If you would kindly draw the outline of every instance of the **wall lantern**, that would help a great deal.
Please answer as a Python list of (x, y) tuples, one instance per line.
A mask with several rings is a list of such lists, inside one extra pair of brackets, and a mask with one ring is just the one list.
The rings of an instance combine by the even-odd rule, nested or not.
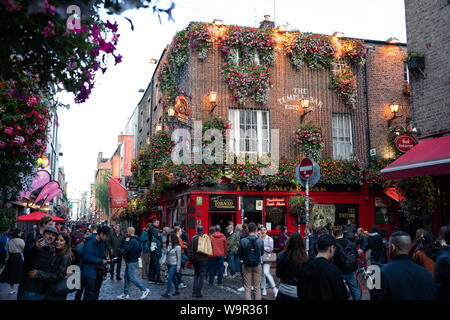
[(156, 132), (162, 131), (163, 127), (162, 128), (162, 124), (156, 124), (155, 129)]
[(167, 111), (168, 116), (171, 118), (173, 118), (175, 115), (175, 108), (172, 106), (170, 106)]
[(279, 33), (283, 33), (287, 32), (287, 25), (281, 25), (278, 27), (278, 31)]
[(399, 43), (399, 39), (395, 38), (396, 37), (392, 37), (386, 40), (386, 42), (390, 44), (394, 44)]
[(210, 112), (212, 113), (214, 110), (217, 104), (217, 92), (213, 91), (210, 91), (209, 96), (209, 101), (212, 107)]
[(223, 25), (223, 20), (219, 19), (214, 19), (212, 23), (217, 27), (219, 27)]
[(393, 112), (394, 116), (390, 119), (388, 121), (388, 128), (391, 127), (391, 124), (394, 119), (398, 118), (403, 117), (403, 115), (399, 116), (397, 116), (398, 111), (399, 109), (399, 105), (397, 104), (390, 104), (389, 107), (392, 114)]
[(150, 59), (149, 62), (151, 64), (157, 64), (158, 60), (159, 59)]
[(313, 110), (309, 110), (305, 112), (309, 107), (309, 103), (310, 103), (309, 99), (301, 99), (300, 102), (302, 109), (303, 112), (301, 116), (300, 117), (300, 123), (302, 123), (305, 116)]

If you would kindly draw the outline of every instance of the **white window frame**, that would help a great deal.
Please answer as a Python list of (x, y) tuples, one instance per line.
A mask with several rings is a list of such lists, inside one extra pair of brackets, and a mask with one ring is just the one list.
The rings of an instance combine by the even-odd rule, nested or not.
[[(352, 118), (351, 114), (345, 113), (332, 113), (331, 129), (332, 135), (332, 145), (333, 159), (338, 160), (348, 160), (352, 159), (354, 155), (354, 151), (352, 123)], [(342, 135), (338, 134), (342, 130)]]
[(409, 79), (409, 74), (408, 63), (406, 62), (404, 62), (404, 83), (408, 83), (410, 82)]
[[(270, 112), (266, 110), (240, 109), (229, 109), (229, 119), (232, 125), (232, 129), (231, 142), (232, 144), (231, 149), (236, 155), (243, 154), (255, 154), (257, 153), (260, 157), (264, 154), (270, 153), (271, 148), (270, 141)], [(241, 112), (256, 112), (256, 136), (257, 140), (256, 151), (251, 151), (241, 150), (240, 147), (241, 132), (240, 127), (240, 116)], [(265, 134), (264, 133), (265, 139), (263, 136), (263, 124), (262, 126), (263, 113), (267, 113), (267, 118), (266, 122), (267, 128)], [(263, 153), (263, 140), (267, 140), (267, 151)]]

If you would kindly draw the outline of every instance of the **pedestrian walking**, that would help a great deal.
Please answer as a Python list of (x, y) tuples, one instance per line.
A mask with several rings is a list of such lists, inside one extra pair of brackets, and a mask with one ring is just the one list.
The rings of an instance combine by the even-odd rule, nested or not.
[(370, 296), (374, 300), (433, 300), (435, 295), (432, 274), (424, 268), (415, 263), (409, 259), (408, 252), (411, 246), (411, 239), (408, 233), (401, 231), (392, 234), (390, 240), (390, 254), (394, 260), (381, 268), (381, 289), (373, 289)]
[(334, 229), (333, 234), (336, 240), (336, 249), (335, 254), (333, 257), (333, 263), (341, 270), (342, 274), (342, 278), (348, 286), (353, 299), (354, 300), (361, 300), (361, 294), (356, 278), (356, 273), (355, 273), (358, 268), (358, 258), (359, 254), (355, 246), (352, 241), (347, 238), (345, 238), (341, 229)]
[(261, 279), (262, 295), (265, 296), (267, 295), (266, 284), (266, 280), (268, 281), (273, 291), (275, 298), (277, 295), (278, 289), (276, 288), (274, 279), (270, 272), (271, 263), (276, 261), (276, 255), (273, 251), (274, 246), (273, 245), (273, 239), (267, 235), (267, 229), (264, 227), (260, 227), (260, 237), (262, 241), (263, 239), (264, 245), (264, 251), (262, 259), (262, 268)]
[(163, 283), (160, 273), (160, 260), (162, 256), (162, 246), (161, 231), (158, 229), (159, 225), (159, 221), (155, 219), (150, 229), (150, 233), (151, 237), (150, 244), (150, 251), (151, 253), (150, 258), (149, 281), (156, 283)]
[(181, 269), (181, 247), (179, 243), (178, 236), (173, 232), (168, 234), (167, 246), (167, 250), (165, 254), (162, 259), (161, 265), (166, 265), (168, 270), (168, 280), (166, 292), (161, 296), (165, 298), (169, 298), (171, 289), (173, 283), (175, 287), (175, 292), (173, 296), (180, 295), (179, 286), (176, 275)]
[(17, 300), (44, 300), (45, 296), (46, 296), (48, 287), (45, 281), (30, 276), (29, 272), (33, 270), (40, 270), (46, 272), (50, 272), (55, 249), (54, 242), (58, 234), (57, 229), (49, 224), (43, 229), (43, 235), (38, 234), (34, 244), (30, 244), (28, 253), (24, 257), (23, 277), (18, 290)]
[(106, 248), (111, 259), (117, 258), (111, 264), (111, 268), (110, 277), (112, 281), (114, 278), (114, 270), (116, 270), (116, 280), (122, 280), (121, 275), (122, 257), (122, 253), (121, 249), (123, 248), (125, 240), (125, 235), (122, 233), (120, 225), (115, 225), (113, 231), (106, 242)]
[(52, 260), (50, 269), (48, 272), (37, 269), (32, 269), (29, 273), (30, 278), (35, 278), (44, 281), (47, 286), (46, 294), (44, 300), (66, 300), (68, 294), (55, 291), (53, 286), (67, 278), (66, 277), (67, 273), (67, 269), (74, 259), (71, 249), (71, 243), (69, 234), (65, 232), (61, 232), (55, 240), (55, 253)]
[(252, 222), (248, 224), (249, 236), (240, 240), (239, 248), (238, 252), (240, 257), (243, 262), (243, 267), (242, 267), (246, 300), (251, 300), (251, 286), (254, 286), (255, 300), (261, 300), (261, 290), (260, 286), (261, 282), (261, 258), (264, 252), (264, 242), (256, 236), (257, 231), (256, 224)]
[(7, 251), (8, 251), (7, 247), (7, 243), (9, 239), (7, 233), (2, 231), (1, 233), (0, 240), (0, 270), (2, 270), (2, 269), (6, 264)]
[(348, 300), (348, 292), (342, 279), (342, 273), (339, 268), (332, 264), (331, 261), (335, 253), (336, 247), (336, 240), (330, 234), (324, 234), (319, 236), (317, 241), (318, 247), (318, 252), (317, 256), (304, 263), (301, 268), (297, 289), (297, 293), (301, 301), (302, 300)]
[(25, 246), (25, 243), (23, 239), (21, 239), (22, 231), (17, 228), (11, 233), (12, 239), (6, 241), (7, 249), (7, 253), (6, 264), (0, 277), (0, 282), (7, 282), (10, 286), (10, 294), (16, 294), (15, 285), (20, 283), (22, 279), (23, 273), (24, 256), (23, 254)]
[(202, 293), (202, 289), (207, 267), (208, 256), (203, 253), (198, 251), (199, 238), (203, 237), (204, 227), (200, 225), (197, 225), (196, 230), (197, 234), (192, 237), (188, 251), (189, 253), (188, 255), (192, 262), (194, 267), (193, 297), (198, 298), (203, 297)]
[(431, 273), (434, 279), (434, 273), (435, 263), (431, 258), (433, 253), (434, 247), (433, 241), (430, 234), (425, 231), (425, 229), (418, 229), (416, 232), (416, 238), (411, 247), (408, 253), (408, 255), (412, 261), (425, 268)]
[(142, 294), (140, 299), (144, 299), (149, 295), (150, 290), (143, 285), (136, 277), (135, 273), (138, 265), (138, 260), (141, 255), (142, 251), (142, 246), (138, 237), (135, 236), (135, 230), (132, 226), (127, 229), (125, 240), (121, 249), (125, 261), (124, 284), (124, 289), (123, 293), (117, 297), (118, 299), (127, 300), (130, 298), (129, 293), (129, 285), (131, 281), (134, 284), (141, 290)]
[(286, 246), (280, 253), (277, 258), (276, 265), (276, 276), (280, 279), (280, 283), (278, 293), (276, 296), (276, 300), (299, 300), (297, 289), (298, 281), (300, 274), (301, 267), (308, 259), (304, 242), (299, 232), (295, 232), (288, 238)]
[(209, 274), (209, 284), (212, 285), (214, 281), (214, 275), (217, 274), (218, 280), (217, 284), (220, 286), (222, 285), (224, 268), (224, 263), (227, 252), (227, 241), (225, 235), (221, 233), (221, 228), (219, 224), (214, 227), (215, 232), (211, 236), (211, 241), (213, 252), (213, 256), (209, 258), (209, 261), (212, 261), (212, 267)]
[(443, 236), (441, 236), (441, 248), (437, 259), (435, 265), (434, 273), (435, 277), (436, 297), (439, 300), (450, 300), (450, 228), (446, 228), (446, 230)]
[(184, 268), (185, 263), (189, 260), (187, 253), (187, 247), (188, 249), (187, 243), (183, 240), (182, 235), (183, 235), (183, 231), (178, 225), (174, 227), (174, 233), (176, 234), (181, 250), (181, 266), (180, 270), (176, 273), (177, 280), (179, 288), (184, 288), (188, 287), (182, 282), (182, 271)]
[(148, 233), (151, 225), (149, 222), (143, 230), (140, 239), (143, 248), (142, 253), (142, 279), (147, 279), (147, 281), (149, 277), (150, 257), (150, 239)]
[(239, 268), (239, 257), (237, 253), (238, 249), (239, 240), (239, 236), (238, 231), (234, 231), (233, 228), (234, 229), (232, 225), (227, 226), (227, 231), (229, 235), (227, 239), (227, 252), (228, 262), (230, 266), (230, 274), (233, 278)]
[(343, 228), (343, 230), (344, 238), (352, 242), (355, 242), (356, 240), (357, 227), (353, 224), (351, 219), (349, 219), (348, 218), (347, 223)]
[(278, 237), (277, 244), (277, 246), (280, 251), (284, 250), (285, 247), (287, 242), (288, 237), (287, 237), (286, 233), (287, 227), (285, 226), (283, 226), (281, 231)]
[(82, 254), (81, 268), (82, 284), (84, 288), (84, 295), (83, 300), (98, 300), (100, 290), (103, 280), (105, 270), (104, 265), (108, 263), (106, 256), (106, 247), (105, 243), (108, 239), (111, 233), (110, 228), (106, 226), (102, 226), (97, 229), (98, 233), (92, 234), (87, 240), (83, 247)]
[(370, 231), (369, 236), (366, 242), (366, 247), (362, 248), (364, 252), (370, 251), (370, 259), (372, 264), (376, 264), (381, 265), (386, 263), (386, 254), (383, 243), (382, 239), (379, 233), (379, 229), (377, 226), (373, 226)]

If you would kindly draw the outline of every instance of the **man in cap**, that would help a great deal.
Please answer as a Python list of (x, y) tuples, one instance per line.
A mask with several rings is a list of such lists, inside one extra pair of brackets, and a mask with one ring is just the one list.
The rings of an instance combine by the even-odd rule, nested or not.
[(39, 224), (39, 228), (34, 228), (33, 226), (33, 230), (27, 235), (25, 244), (24, 255), (26, 256), (31, 248), (35, 243), (38, 238), (42, 238), (44, 231), (44, 229), (48, 226), (53, 226), (53, 218), (50, 216), (43, 216), (40, 220)]
[(17, 299), (20, 300), (43, 300), (47, 291), (47, 283), (40, 279), (34, 278), (37, 269), (49, 273), (55, 249), (54, 246), (54, 242), (58, 235), (58, 231), (54, 226), (47, 225), (43, 231), (43, 235), (38, 235), (36, 241), (30, 245), (29, 252), (25, 257), (24, 266), (24, 273), (23, 278), (20, 284)]

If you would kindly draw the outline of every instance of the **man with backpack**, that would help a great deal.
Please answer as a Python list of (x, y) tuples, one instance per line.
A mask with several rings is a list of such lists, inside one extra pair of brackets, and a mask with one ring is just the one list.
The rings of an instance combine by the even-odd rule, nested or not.
[(125, 300), (129, 300), (129, 285), (130, 281), (136, 285), (140, 289), (142, 293), (140, 299), (145, 299), (148, 295), (150, 291), (136, 278), (135, 274), (138, 264), (138, 260), (141, 255), (142, 250), (142, 246), (138, 237), (135, 236), (135, 229), (132, 227), (128, 227), (126, 237), (122, 248), (121, 249), (125, 262), (126, 266), (124, 276), (124, 293), (117, 297), (120, 299)]
[(194, 268), (193, 297), (198, 298), (203, 297), (201, 293), (206, 272), (208, 257), (208, 255), (199, 250), (199, 240), (204, 237), (204, 227), (201, 225), (197, 225), (196, 229), (197, 233), (191, 240), (191, 244), (188, 249), (188, 254), (193, 264)]
[(251, 300), (251, 286), (253, 285), (255, 293), (255, 300), (261, 300), (261, 291), (260, 287), (261, 283), (261, 258), (264, 252), (264, 242), (256, 234), (257, 229), (255, 223), (252, 222), (248, 224), (249, 236), (240, 240), (238, 253), (240, 258), (243, 262), (243, 267), (242, 267), (246, 300)]
[(355, 272), (358, 267), (358, 253), (356, 248), (354, 244), (348, 239), (344, 238), (342, 230), (337, 229), (333, 231), (333, 235), (336, 240), (336, 249), (335, 254), (333, 258), (333, 262), (342, 272), (342, 278), (347, 284), (350, 290), (353, 300), (361, 300), (361, 295), (357, 281)]

